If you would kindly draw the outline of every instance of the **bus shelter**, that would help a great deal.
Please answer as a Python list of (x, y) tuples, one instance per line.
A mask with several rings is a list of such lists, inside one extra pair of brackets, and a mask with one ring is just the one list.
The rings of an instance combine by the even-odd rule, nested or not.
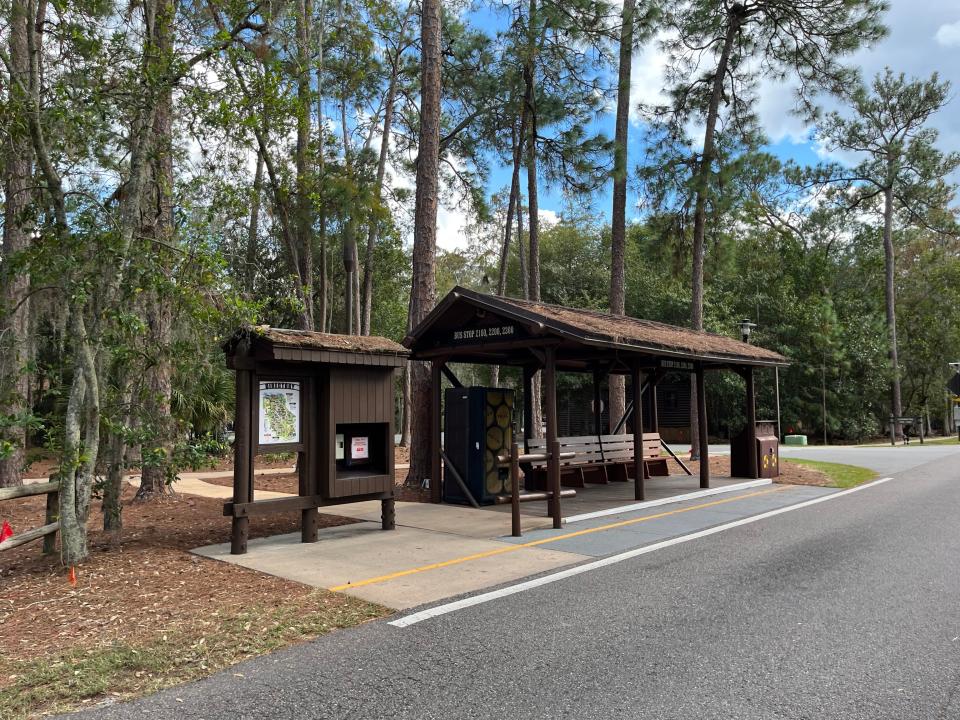
[[(656, 385), (669, 372), (695, 375), (700, 464), (699, 487), (710, 488), (708, 433), (705, 387), (707, 371), (733, 371), (745, 379), (745, 429), (733, 445), (731, 462), (745, 478), (768, 476), (771, 469), (762, 454), (770, 448), (769, 438), (757, 436), (755, 369), (787, 366), (788, 360), (779, 353), (722, 335), (596, 311), (484, 294), (457, 286), (403, 340), (413, 359), (431, 363), (431, 501), (442, 502), (445, 455), (442, 442), (442, 380), (445, 376), (455, 389), (462, 384), (448, 365), (460, 363), (522, 367), (523, 385), (523, 444), (528, 451), (532, 444), (545, 449), (544, 476), (554, 527), (561, 527), (561, 439), (558, 435), (557, 373), (562, 372), (588, 373), (593, 375), (595, 430), (600, 438), (600, 383), (604, 376), (617, 374), (629, 376), (635, 400), (648, 390), (652, 398), (650, 417), (644, 419), (643, 401), (631, 401), (623, 418), (609, 420), (611, 436), (629, 424), (631, 438), (629, 455), (623, 463), (635, 485), (634, 498), (643, 501), (646, 470), (643, 453), (645, 424), (654, 434), (658, 433)], [(535, 440), (532, 394), (535, 373), (542, 371), (543, 441)]]

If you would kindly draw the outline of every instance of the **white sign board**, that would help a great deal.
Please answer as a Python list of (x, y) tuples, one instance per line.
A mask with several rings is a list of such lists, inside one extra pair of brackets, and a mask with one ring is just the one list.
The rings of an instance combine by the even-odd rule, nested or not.
[(955, 405), (954, 408), (954, 421), (960, 423), (960, 405)]
[(259, 386), (259, 445), (295, 443), (300, 442), (300, 382), (260, 381)]
[(369, 458), (369, 446), (368, 437), (353, 437), (351, 443), (351, 459), (356, 460)]

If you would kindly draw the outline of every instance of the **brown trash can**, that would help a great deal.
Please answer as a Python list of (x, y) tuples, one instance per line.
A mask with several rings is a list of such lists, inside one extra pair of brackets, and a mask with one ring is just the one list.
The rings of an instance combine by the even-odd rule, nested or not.
[(780, 475), (779, 462), (779, 443), (774, 424), (767, 421), (758, 421), (756, 443), (758, 478), (775, 478)]

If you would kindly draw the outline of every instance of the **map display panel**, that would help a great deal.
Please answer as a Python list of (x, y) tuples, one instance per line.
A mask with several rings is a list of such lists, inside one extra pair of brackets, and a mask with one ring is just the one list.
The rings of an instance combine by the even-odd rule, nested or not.
[(300, 382), (292, 382), (260, 381), (259, 386), (259, 445), (295, 443), (300, 442)]

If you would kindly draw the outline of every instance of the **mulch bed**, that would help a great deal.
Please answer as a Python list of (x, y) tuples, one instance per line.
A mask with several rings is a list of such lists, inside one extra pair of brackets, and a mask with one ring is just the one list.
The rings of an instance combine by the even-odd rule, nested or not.
[[(7, 660), (25, 660), (54, 655), (65, 648), (91, 648), (134, 637), (141, 641), (218, 616), (234, 614), (246, 606), (304, 597), (314, 591), (306, 586), (188, 553), (191, 548), (230, 541), (230, 521), (222, 515), (223, 501), (177, 494), (148, 502), (134, 502), (135, 488), (127, 488), (124, 493), (123, 530), (119, 543), (101, 529), (100, 503), (95, 502), (89, 515), (91, 557), (77, 569), (77, 586), (71, 586), (58, 556), (42, 556), (39, 541), (0, 554), (0, 645)], [(6, 519), (16, 532), (43, 524), (45, 497), (29, 497), (0, 504), (0, 520)], [(299, 512), (250, 518), (250, 537), (261, 537), (298, 531)], [(328, 514), (320, 514), (320, 527), (348, 524), (356, 520)]]
[[(780, 467), (781, 475), (774, 479), (774, 483), (783, 484), (790, 484), (824, 486), (830, 482), (829, 478), (820, 471), (794, 463), (786, 462), (781, 459)], [(710, 466), (711, 476), (727, 477), (730, 473), (730, 455), (717, 456), (710, 457)], [(684, 462), (691, 471), (694, 476), (699, 476), (700, 461), (690, 461), (684, 458)], [(672, 473), (683, 473), (682, 469), (671, 458), (669, 462)]]

